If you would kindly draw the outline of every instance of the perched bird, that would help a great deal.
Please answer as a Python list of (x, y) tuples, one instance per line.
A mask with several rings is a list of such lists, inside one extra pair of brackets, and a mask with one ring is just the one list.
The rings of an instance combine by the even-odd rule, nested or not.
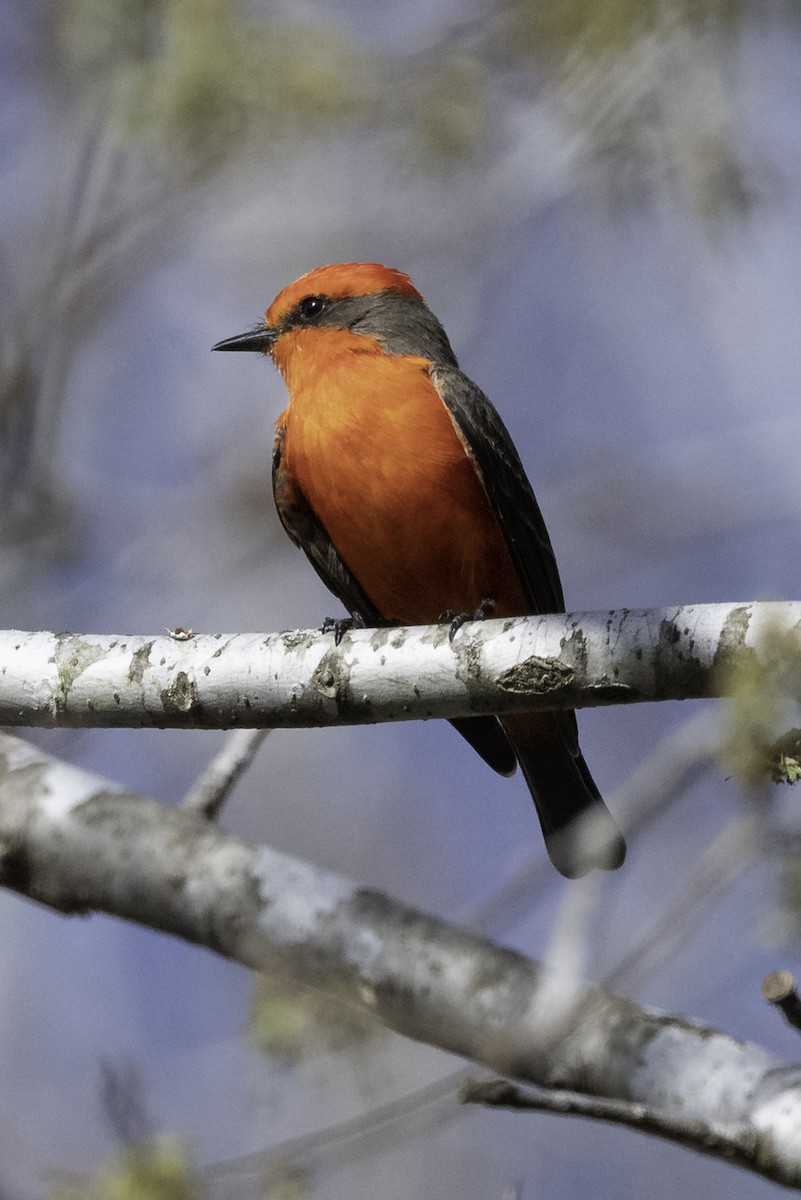
[[(285, 379), (290, 402), (277, 421), (273, 459), (273, 487), (278, 513), (286, 530), (357, 623), (372, 626), (427, 623), (490, 611), (500, 617), (565, 611), (562, 588), (546, 527), (515, 447), (498, 413), (483, 392), (461, 372), (444, 330), (406, 274), (374, 263), (327, 265), (307, 273), (279, 293), (256, 330), (219, 342), (213, 349), (259, 351), (271, 357)], [(579, 750), (574, 712), (460, 718), (451, 722), (494, 770), (510, 776), (519, 762), (536, 806), (549, 854), (558, 871), (573, 878), (593, 866), (612, 868), (621, 865), (626, 849)], [(591, 813), (595, 819), (577, 832), (573, 819)]]

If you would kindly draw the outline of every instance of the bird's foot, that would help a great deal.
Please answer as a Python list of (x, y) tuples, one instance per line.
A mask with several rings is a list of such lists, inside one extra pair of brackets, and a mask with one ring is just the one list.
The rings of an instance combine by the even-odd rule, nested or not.
[(478, 608), (473, 611), (457, 613), (452, 610), (447, 610), (440, 615), (439, 622), (450, 622), (449, 639), (451, 643), (461, 626), (469, 621), (481, 621), (493, 613), (496, 607), (495, 601), (491, 599), (483, 599)]
[(360, 614), (356, 614), (345, 618), (338, 618), (326, 617), (323, 622), (321, 628), (322, 633), (329, 633), (333, 632), (335, 645), (339, 645), (345, 635), (355, 629), (362, 629), (367, 627), (364, 619)]

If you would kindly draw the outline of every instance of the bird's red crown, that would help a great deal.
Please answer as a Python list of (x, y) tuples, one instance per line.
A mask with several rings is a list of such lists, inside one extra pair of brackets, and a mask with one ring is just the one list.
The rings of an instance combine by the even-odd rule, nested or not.
[(266, 312), (266, 322), (268, 326), (278, 326), (282, 317), (307, 295), (322, 295), (334, 299), (372, 294), (384, 291), (397, 291), (422, 299), (408, 275), (395, 269), (376, 263), (347, 263), (321, 266), (303, 275), (280, 292)]

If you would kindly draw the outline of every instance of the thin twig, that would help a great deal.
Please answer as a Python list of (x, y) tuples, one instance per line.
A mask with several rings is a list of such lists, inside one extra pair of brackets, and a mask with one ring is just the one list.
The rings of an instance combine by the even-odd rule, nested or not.
[(542, 1111), (568, 1116), (579, 1116), (621, 1125), (660, 1137), (685, 1147), (758, 1172), (760, 1167), (754, 1163), (752, 1131), (745, 1125), (724, 1126), (703, 1121), (677, 1118), (639, 1104), (565, 1091), (558, 1091), (529, 1086), (524, 1088), (501, 1079), (486, 1082), (467, 1083), (462, 1091), (462, 1102), (529, 1111)]
[(245, 729), (232, 731), (227, 737), (221, 750), (209, 763), (182, 800), (180, 806), (186, 810), (195, 812), (209, 820), (215, 820), (236, 784), (253, 761), (258, 750), (269, 733), (269, 729)]
[(464, 1072), (451, 1074), (409, 1094), (375, 1107), (367, 1112), (304, 1135), (289, 1138), (267, 1149), (210, 1164), (200, 1172), (205, 1184), (243, 1182), (250, 1178), (262, 1179), (267, 1172), (280, 1164), (289, 1165), (299, 1164), (309, 1171), (322, 1161), (329, 1170), (333, 1161), (352, 1160), (362, 1155), (373, 1153), (385, 1146), (388, 1133), (395, 1147), (401, 1140), (416, 1136), (423, 1130), (427, 1135), (432, 1128), (458, 1114), (459, 1089), (464, 1080)]
[(630, 995), (637, 994), (647, 982), (675, 954), (685, 946), (710, 908), (731, 886), (753, 860), (753, 852), (757, 839), (757, 819), (751, 813), (734, 821), (699, 855), (689, 869), (683, 872), (677, 899), (642, 933), (638, 940), (603, 978), (603, 985)]
[(785, 970), (777, 970), (769, 974), (762, 983), (762, 995), (766, 1002), (780, 1009), (789, 1024), (797, 1030), (801, 1031), (801, 999), (798, 994), (792, 974)]

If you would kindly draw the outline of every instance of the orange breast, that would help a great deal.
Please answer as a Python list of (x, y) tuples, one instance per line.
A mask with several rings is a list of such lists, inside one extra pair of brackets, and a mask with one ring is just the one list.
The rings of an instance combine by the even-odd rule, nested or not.
[(387, 618), (408, 623), (435, 621), (444, 610), (471, 611), (488, 597), (496, 602), (498, 615), (523, 614), (528, 608), (516, 573), (479, 478), (428, 375), (425, 359), (386, 356), (372, 340), (340, 330), (317, 329), (286, 334), (276, 359), (286, 378), (292, 400), (286, 414), (285, 462), (343, 559), (380, 613)]

